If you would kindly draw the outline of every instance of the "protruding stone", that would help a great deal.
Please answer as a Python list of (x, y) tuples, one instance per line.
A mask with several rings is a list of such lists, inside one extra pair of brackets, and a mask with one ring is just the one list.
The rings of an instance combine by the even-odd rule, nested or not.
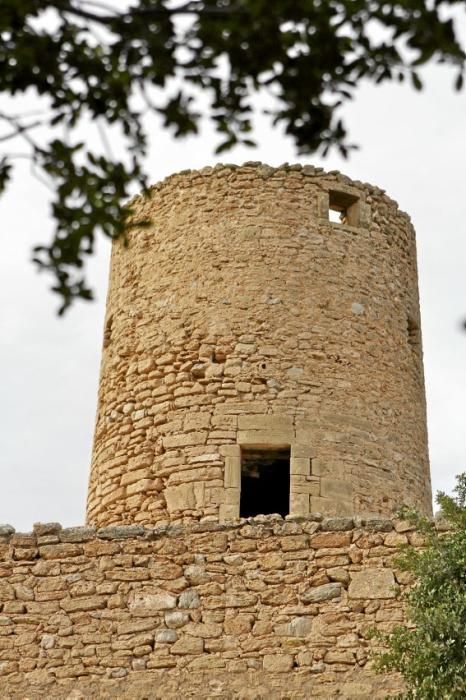
[(81, 542), (85, 542), (90, 540), (94, 538), (96, 534), (96, 528), (92, 527), (83, 526), (81, 527), (76, 527), (64, 528), (60, 531), (59, 535), (61, 542), (77, 543)]
[(200, 598), (198, 592), (192, 589), (188, 589), (180, 594), (178, 602), (178, 607), (182, 609), (189, 609), (198, 608), (200, 605)]
[(168, 628), (177, 629), (181, 628), (189, 622), (189, 614), (182, 612), (173, 610), (165, 613), (165, 623)]
[(178, 637), (177, 632), (173, 629), (165, 629), (167, 630), (162, 630), (156, 633), (155, 638), (155, 643), (167, 643), (171, 644), (177, 641)]
[(393, 523), (390, 519), (375, 517), (370, 517), (366, 519), (365, 527), (369, 530), (376, 532), (389, 532), (393, 530)]
[(353, 518), (347, 517), (329, 517), (323, 519), (321, 527), (323, 531), (342, 531), (351, 530), (353, 527)]
[(144, 535), (145, 531), (144, 527), (136, 525), (122, 525), (118, 526), (110, 526), (99, 528), (97, 531), (97, 536), (101, 539), (124, 539), (136, 537)]
[(62, 529), (62, 524), (55, 522), (48, 523), (34, 523), (33, 527), (33, 531), (37, 537), (42, 537), (48, 535), (55, 535), (59, 534)]
[(311, 588), (301, 594), (301, 600), (305, 603), (318, 603), (341, 597), (341, 592), (342, 588), (341, 583), (335, 582)]
[(3, 524), (1, 525), (0, 526), (0, 537), (8, 537), (14, 534), (16, 529), (12, 526), (8, 524)]

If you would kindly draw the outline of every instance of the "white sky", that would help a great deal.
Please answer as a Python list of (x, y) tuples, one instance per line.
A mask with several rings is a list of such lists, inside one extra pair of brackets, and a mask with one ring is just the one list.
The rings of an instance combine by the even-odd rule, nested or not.
[[(465, 236), (466, 214), (465, 164), (466, 160), (466, 91), (459, 95), (452, 90), (453, 75), (445, 69), (432, 68), (424, 72), (428, 88), (420, 94), (405, 86), (362, 86), (345, 112), (352, 139), (362, 147), (345, 162), (333, 155), (325, 159), (296, 157), (292, 143), (261, 121), (257, 150), (238, 149), (218, 159), (212, 156), (216, 140), (210, 133), (178, 143), (162, 132), (155, 118), (150, 124), (151, 152), (147, 167), (152, 182), (176, 171), (221, 162), (260, 160), (275, 166), (285, 161), (308, 163), (339, 170), (351, 177), (380, 186), (411, 215), (417, 234), (431, 463), (434, 490), (452, 490), (455, 475), (466, 470), (466, 398), (466, 332), (461, 332), (460, 323), (466, 316)], [(94, 423), (108, 267), (109, 244), (101, 240), (89, 270), (98, 300), (92, 304), (79, 303), (62, 318), (56, 317), (57, 299), (48, 289), (47, 275), (38, 275), (30, 260), (32, 245), (47, 241), (52, 231), (46, 191), (23, 163), (17, 167), (14, 182), (0, 201), (0, 390), (0, 523), (10, 522), (19, 530), (29, 530), (34, 522), (58, 521), (65, 525), (83, 524)]]

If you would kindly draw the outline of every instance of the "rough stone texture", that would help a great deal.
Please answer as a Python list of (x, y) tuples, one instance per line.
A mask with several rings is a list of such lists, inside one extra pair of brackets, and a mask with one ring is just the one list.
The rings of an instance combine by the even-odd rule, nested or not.
[[(214, 523), (141, 529), (132, 539), (115, 529), (113, 539), (106, 530), (104, 539), (82, 532), (82, 544), (62, 542), (40, 546), (38, 535), (9, 534), (8, 541), (0, 545), (0, 695), (1, 699), (86, 698), (211, 698), (306, 698), (310, 697), (381, 698), (402, 688), (398, 676), (375, 676), (371, 669), (370, 652), (376, 642), (368, 634), (373, 627), (385, 632), (404, 619), (403, 607), (394, 589), (404, 590), (404, 579), (395, 568), (396, 547), (392, 539), (396, 531), (376, 532), (353, 525), (352, 529), (325, 531), (312, 517), (294, 521), (264, 516), (228, 525)], [(68, 539), (70, 530), (57, 530), (58, 536)]]
[[(252, 163), (240, 167), (222, 166), (174, 175), (152, 188), (147, 198), (135, 198), (135, 220), (151, 219), (149, 227), (131, 230), (127, 247), (118, 241), (113, 248), (95, 441), (88, 502), (88, 523), (98, 526), (196, 521), (203, 518), (225, 521), (238, 517), (240, 445), (291, 445), (291, 514), (303, 516), (315, 511), (328, 515), (388, 515), (402, 503), (413, 504), (428, 514), (431, 508), (414, 232), (409, 219), (380, 189), (311, 167), (285, 166), (275, 169)], [(333, 223), (328, 220), (329, 193), (353, 197), (347, 223)]]

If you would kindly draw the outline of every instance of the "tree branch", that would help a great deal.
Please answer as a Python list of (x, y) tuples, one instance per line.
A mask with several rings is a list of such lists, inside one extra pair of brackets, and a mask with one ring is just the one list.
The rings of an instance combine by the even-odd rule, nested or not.
[(39, 121), (33, 122), (27, 125), (22, 125), (17, 122), (15, 118), (0, 112), (0, 118), (14, 126), (13, 131), (0, 137), (0, 142), (3, 142), (15, 137), (15, 136), (22, 135), (30, 145), (34, 148), (36, 148), (36, 146), (30, 137), (25, 133), (35, 127), (44, 125), (44, 121)]
[(54, 4), (57, 11), (73, 15), (89, 21), (106, 25), (110, 25), (116, 20), (123, 20), (139, 16), (149, 18), (163, 18), (181, 15), (197, 15), (202, 14), (213, 17), (220, 17), (238, 15), (250, 15), (247, 10), (238, 6), (230, 7), (205, 7), (199, 2), (188, 2), (175, 8), (134, 8), (126, 12), (111, 14), (101, 14), (95, 13), (67, 2), (63, 2), (56, 0)]

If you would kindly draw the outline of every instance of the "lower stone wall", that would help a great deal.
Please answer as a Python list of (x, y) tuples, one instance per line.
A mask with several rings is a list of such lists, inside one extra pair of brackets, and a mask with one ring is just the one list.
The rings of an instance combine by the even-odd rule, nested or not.
[(404, 619), (398, 592), (411, 582), (406, 574), (396, 570), (394, 560), (399, 544), (421, 544), (420, 536), (404, 521), (327, 518), (316, 516), (283, 520), (278, 516), (262, 516), (229, 524), (207, 523), (191, 526), (80, 528), (61, 529), (57, 524), (37, 525), (33, 534), (15, 534), (8, 526), (0, 527), (0, 698), (176, 698), (180, 697), (267, 698), (381, 698), (401, 688), (397, 676), (377, 677), (371, 669), (371, 628), (386, 631)]

